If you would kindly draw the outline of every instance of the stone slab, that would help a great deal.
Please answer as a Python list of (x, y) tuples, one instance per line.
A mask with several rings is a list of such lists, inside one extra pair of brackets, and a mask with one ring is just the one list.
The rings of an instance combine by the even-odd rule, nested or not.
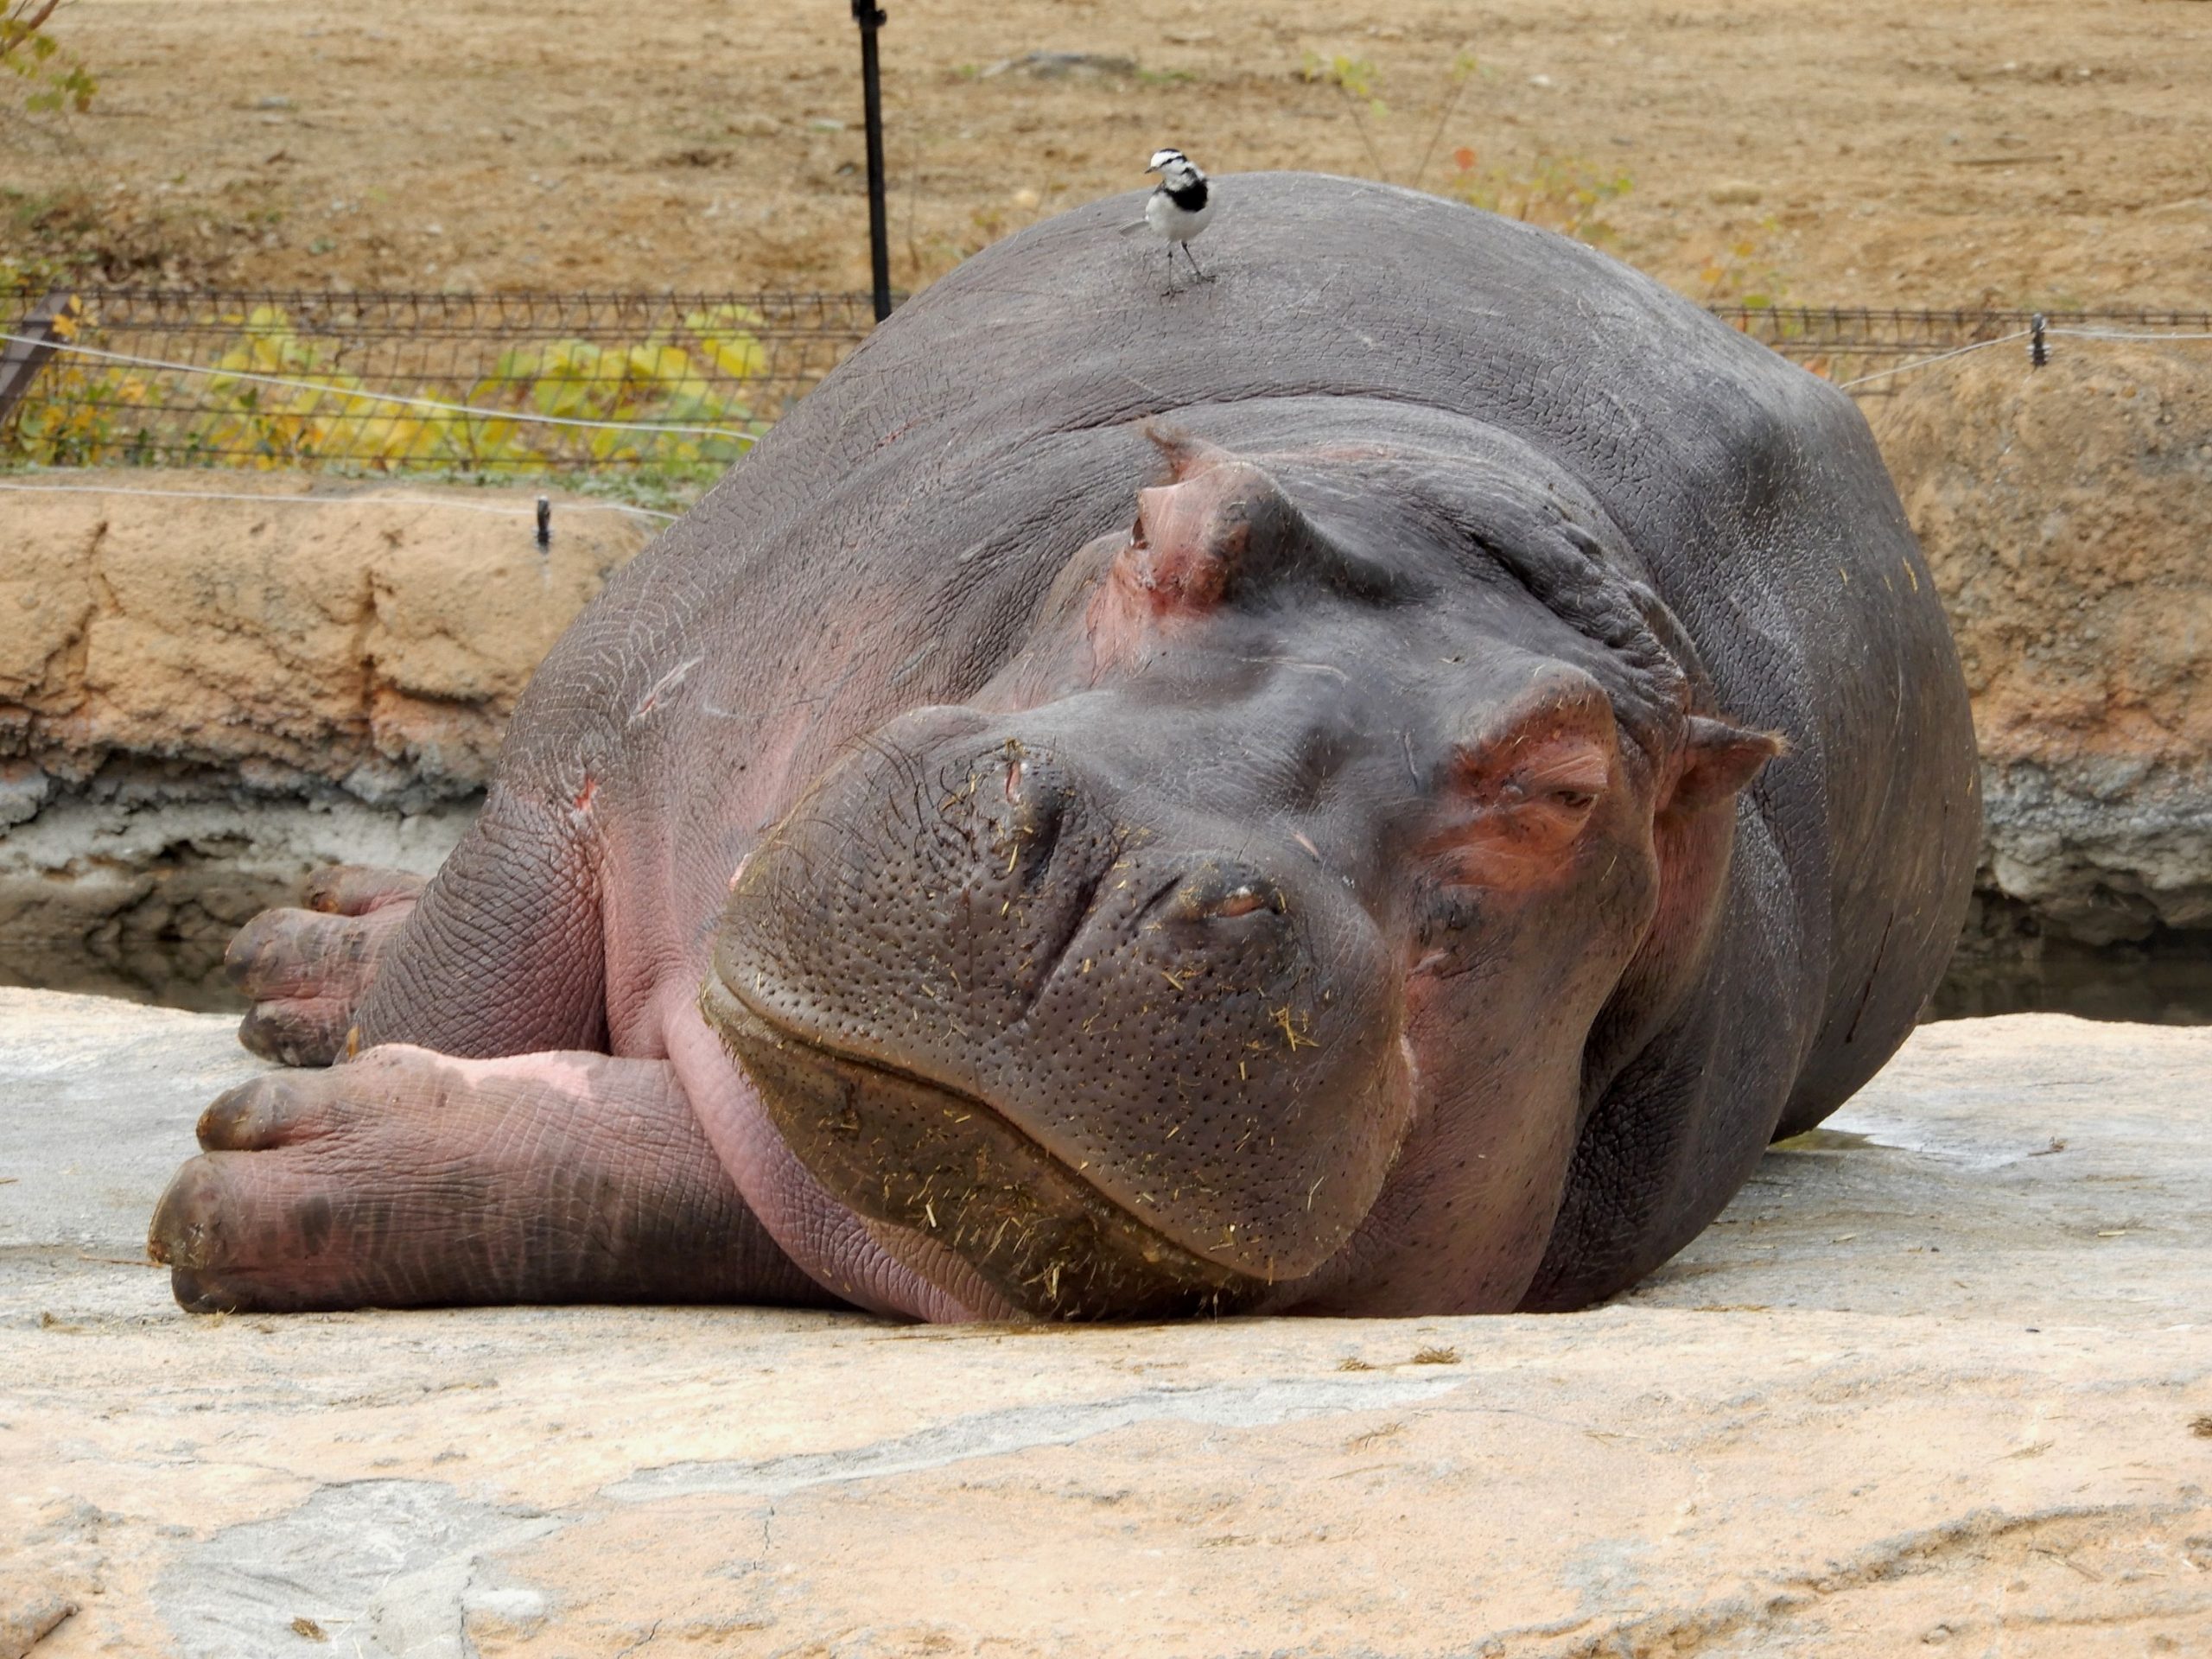
[(748, 1310), (511, 1309), (280, 1318), (190, 1319), (140, 1256), (145, 1217), (210, 1095), (256, 1069), (220, 1019), (49, 994), (0, 991), (0, 1655), (658, 1655), (1331, 1656), (1889, 1655), (1927, 1646), (2004, 1656), (2212, 1653), (2212, 1033), (2030, 1016), (1929, 1027), (1825, 1130), (1774, 1152), (1721, 1221), (1630, 1297), (1578, 1316), (1065, 1329), (899, 1327), (861, 1318)]

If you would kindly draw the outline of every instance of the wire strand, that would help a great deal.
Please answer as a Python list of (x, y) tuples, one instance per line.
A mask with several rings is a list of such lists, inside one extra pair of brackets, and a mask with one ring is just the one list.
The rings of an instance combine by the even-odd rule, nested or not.
[(2175, 333), (2109, 330), (2051, 326), (2045, 328), (2046, 335), (2113, 340), (2165, 341), (2212, 341), (2212, 333), (2178, 332)]
[[(283, 495), (188, 490), (166, 490), (112, 486), (27, 484), (0, 480), (0, 490), (18, 493), (74, 493), (130, 496), (158, 499), (335, 506), (372, 505), (439, 507), (498, 516), (529, 518), (535, 517), (535, 509), (497, 506), (442, 498), (363, 493), (346, 496)], [(557, 505), (563, 512), (617, 512), (673, 523), (680, 515), (622, 504), (563, 501)]]
[(1839, 389), (1845, 390), (1996, 346), (2027, 338), (2034, 331), (2024, 329), (2018, 332), (1896, 365), (1849, 380), (1837, 383)]
[(243, 381), (330, 394), (348, 398), (508, 421), (558, 427), (729, 438), (748, 442), (753, 435), (735, 429), (584, 419), (493, 409), (423, 397), (353, 389), (336, 385), (245, 371), (220, 369), (122, 353), (1, 331), (0, 340), (89, 358), (172, 372)]

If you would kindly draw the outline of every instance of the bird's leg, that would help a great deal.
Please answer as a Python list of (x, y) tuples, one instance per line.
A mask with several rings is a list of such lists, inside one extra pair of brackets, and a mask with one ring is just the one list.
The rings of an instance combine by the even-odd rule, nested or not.
[(1177, 290), (1175, 282), (1175, 267), (1173, 262), (1173, 254), (1176, 245), (1171, 241), (1166, 246), (1166, 260), (1168, 266), (1168, 284), (1161, 292), (1163, 297), (1172, 296)]
[[(1214, 279), (1198, 267), (1187, 241), (1180, 245), (1194, 273), (1200, 281), (1210, 283)], [(1173, 245), (1171, 245), (1171, 266), (1172, 261)]]

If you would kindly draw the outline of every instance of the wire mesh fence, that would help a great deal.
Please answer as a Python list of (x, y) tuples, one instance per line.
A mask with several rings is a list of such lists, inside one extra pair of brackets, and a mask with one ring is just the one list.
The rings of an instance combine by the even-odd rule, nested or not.
[[(110, 289), (61, 293), (0, 289), (0, 461), (61, 466), (137, 464), (528, 474), (602, 473), (708, 482), (865, 337), (874, 321), (868, 296), (810, 293), (719, 295), (355, 293)], [(1717, 306), (1714, 315), (1810, 370), (1873, 397), (1896, 390), (1895, 371), (1947, 353), (2027, 334), (2031, 313), (1985, 308), (1942, 310)], [(2212, 331), (2212, 313), (2072, 310), (2044, 314), (2050, 330)]]
[(0, 458), (58, 465), (340, 466), (366, 470), (543, 473), (640, 468), (676, 476), (715, 475), (864, 338), (874, 320), (867, 296), (785, 293), (723, 295), (334, 293), (120, 289), (0, 293), (0, 330), (19, 372), (10, 410), (7, 368), (0, 365)]
[(1863, 382), (1850, 388), (1860, 397), (1889, 397), (1904, 385), (1893, 372), (1904, 366), (1965, 347), (2031, 335), (2039, 318), (2047, 334), (2083, 328), (2162, 334), (2212, 331), (2212, 313), (2138, 310), (2031, 311), (1966, 308), (1949, 310), (1714, 306), (1713, 315), (1817, 374), (1840, 383)]

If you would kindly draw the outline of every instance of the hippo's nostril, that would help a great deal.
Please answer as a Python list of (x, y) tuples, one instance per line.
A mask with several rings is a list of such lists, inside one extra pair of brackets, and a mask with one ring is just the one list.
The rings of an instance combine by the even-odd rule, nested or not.
[(1268, 905), (1269, 899), (1251, 883), (1238, 885), (1213, 900), (1202, 902), (1194, 909), (1194, 914), (1202, 918), (1230, 918), (1249, 914)]
[(1012, 808), (1005, 823), (1009, 873), (1018, 866), (1020, 883), (1026, 888), (1039, 880), (1051, 864), (1069, 807), (1066, 793), (1048, 777), (1038, 777), (1025, 760), (1016, 760), (1008, 765), (1006, 781), (1007, 796)]
[(1248, 869), (1202, 868), (1198, 874), (1176, 884), (1162, 913), (1172, 922), (1186, 924), (1231, 920), (1264, 912), (1280, 914), (1287, 908), (1283, 896), (1276, 884)]

